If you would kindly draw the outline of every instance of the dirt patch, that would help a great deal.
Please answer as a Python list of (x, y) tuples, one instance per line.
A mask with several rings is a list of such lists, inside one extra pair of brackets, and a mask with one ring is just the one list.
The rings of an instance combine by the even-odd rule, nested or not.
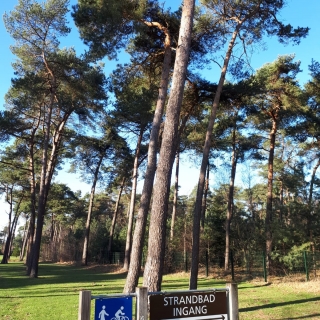
[(87, 266), (84, 268), (94, 270), (95, 272), (104, 273), (110, 273), (117, 274), (126, 273), (120, 265), (112, 264), (104, 265), (96, 264), (92, 264)]
[(81, 264), (80, 262), (60, 262), (56, 264), (63, 265), (69, 265), (74, 266), (81, 267), (81, 266), (85, 269), (90, 269), (98, 273), (105, 273), (118, 274), (125, 273), (127, 272), (123, 270), (121, 265), (115, 264), (107, 264), (103, 265), (99, 264), (89, 264), (86, 266), (82, 266)]

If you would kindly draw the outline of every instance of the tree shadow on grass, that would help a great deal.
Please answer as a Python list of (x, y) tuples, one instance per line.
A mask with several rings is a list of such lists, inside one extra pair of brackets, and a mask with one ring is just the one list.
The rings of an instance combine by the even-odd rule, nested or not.
[[(302, 299), (284, 302), (277, 303), (273, 303), (262, 305), (249, 307), (243, 308), (239, 308), (239, 312), (247, 312), (259, 310), (264, 309), (279, 307), (293, 304), (293, 305), (297, 304), (310, 302), (315, 301), (320, 301), (320, 297), (313, 297), (315, 298)], [(294, 318), (288, 318), (290, 319), (294, 319)], [(296, 318), (295, 319), (299, 319), (300, 318)]]
[[(223, 280), (224, 281), (218, 280), (207, 278), (199, 278), (198, 280), (198, 284), (199, 286), (204, 285), (214, 285), (225, 286), (227, 281)], [(162, 284), (167, 284), (174, 283), (172, 284), (183, 283), (183, 284), (186, 283), (189, 287), (189, 279), (187, 275), (186, 278), (180, 278), (182, 279), (177, 278), (173, 279), (163, 279)]]
[(273, 283), (270, 282), (266, 283), (257, 285), (247, 286), (240, 286), (239, 285), (238, 290), (247, 289), (252, 289), (262, 287), (266, 287), (271, 285)]
[(40, 264), (39, 269), (39, 277), (34, 279), (26, 276), (24, 264), (8, 264), (6, 265), (0, 265), (0, 289), (8, 289), (21, 288), (36, 285), (43, 285), (71, 283), (90, 283), (94, 284), (116, 282), (118, 283), (124, 281), (126, 277), (126, 273), (107, 273), (99, 269), (95, 270), (94, 268), (71, 266), (71, 265), (47, 264)]

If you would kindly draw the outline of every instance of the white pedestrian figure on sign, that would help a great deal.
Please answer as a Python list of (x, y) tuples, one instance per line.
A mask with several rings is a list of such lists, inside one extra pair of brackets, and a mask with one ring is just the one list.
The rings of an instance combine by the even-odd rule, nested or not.
[(105, 307), (106, 308), (103, 304), (101, 312), (99, 314), (99, 319), (102, 320), (106, 320), (105, 316), (109, 316), (109, 314), (105, 311)]
[(116, 319), (119, 320), (122, 318), (120, 317), (125, 315), (125, 313), (121, 311), (125, 309), (124, 308), (122, 305), (120, 308), (115, 314)]

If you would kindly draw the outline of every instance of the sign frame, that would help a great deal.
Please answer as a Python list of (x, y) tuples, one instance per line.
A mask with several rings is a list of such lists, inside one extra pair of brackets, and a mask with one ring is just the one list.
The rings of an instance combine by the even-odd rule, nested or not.
[(150, 320), (190, 320), (229, 319), (228, 296), (228, 289), (218, 290), (206, 290), (166, 292), (162, 292), (149, 296), (150, 308)]

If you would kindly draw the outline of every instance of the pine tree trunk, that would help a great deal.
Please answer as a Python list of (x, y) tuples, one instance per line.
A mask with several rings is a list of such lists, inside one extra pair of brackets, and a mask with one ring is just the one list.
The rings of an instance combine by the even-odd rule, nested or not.
[(316, 174), (317, 171), (320, 165), (320, 158), (313, 169), (312, 174), (310, 181), (309, 195), (308, 200), (308, 207), (307, 226), (307, 236), (309, 237), (311, 245), (313, 250), (315, 250), (313, 235), (312, 228), (312, 212), (313, 208), (312, 207), (313, 191)]
[(36, 208), (36, 184), (35, 179), (34, 156), (34, 137), (37, 129), (38, 129), (38, 125), (36, 129), (33, 130), (31, 139), (29, 140), (31, 141), (29, 145), (30, 149), (29, 150), (29, 155), (30, 185), (30, 210), (29, 230), (27, 240), (27, 251), (26, 262), (27, 274), (30, 274), (31, 268), (31, 263), (32, 259), (31, 257), (32, 253), (32, 249), (34, 241), (35, 230)]
[(6, 195), (7, 201), (9, 205), (8, 222), (8, 231), (5, 245), (2, 259), (1, 264), (7, 264), (8, 262), (9, 257), (10, 253), (10, 246), (12, 235), (12, 216), (13, 210), (12, 193), (12, 189), (7, 186), (6, 187)]
[(9, 228), (5, 244), (3, 255), (2, 259), (1, 264), (7, 264), (9, 259), (10, 251), (10, 246), (12, 235), (11, 231)]
[(117, 216), (120, 202), (121, 197), (125, 182), (125, 180), (127, 179), (123, 178), (122, 183), (119, 190), (114, 212), (112, 222), (110, 228), (108, 244), (107, 256), (110, 263), (111, 263), (111, 252), (113, 239)]
[(211, 108), (211, 112), (207, 130), (206, 135), (205, 141), (203, 149), (203, 154), (199, 177), (196, 200), (194, 211), (193, 234), (192, 256), (191, 271), (189, 289), (197, 289), (198, 266), (199, 262), (200, 231), (200, 223), (202, 202), (205, 179), (205, 175), (209, 159), (210, 147), (212, 136), (214, 123), (216, 118), (216, 114), (219, 103), (222, 90), (228, 66), (233, 48), (241, 26), (239, 23), (233, 34), (228, 47), (221, 72), (220, 78), (217, 89), (215, 95), (213, 104)]
[[(279, 197), (279, 204), (280, 202), (279, 209), (279, 221), (281, 226), (283, 221), (283, 216), (284, 198), (284, 177), (285, 169), (284, 166), (281, 170), (281, 173), (279, 178), (278, 179), (278, 180), (280, 184)], [(285, 144), (284, 140), (282, 140), (282, 141), (281, 160), (283, 161), (284, 160)]]
[(148, 159), (143, 188), (141, 196), (140, 205), (137, 216), (134, 233), (130, 260), (130, 264), (124, 289), (124, 292), (134, 292), (138, 282), (141, 266), (142, 253), (147, 219), (152, 193), (157, 162), (158, 140), (159, 132), (168, 89), (171, 60), (171, 38), (168, 31), (164, 34), (166, 34), (164, 50), (164, 59), (162, 69), (161, 79), (157, 103), (152, 125), (148, 150)]
[[(46, 209), (47, 198), (50, 190), (51, 182), (54, 172), (62, 139), (62, 135), (64, 130), (65, 125), (72, 111), (72, 110), (64, 115), (59, 124), (55, 129), (52, 136), (52, 141), (50, 141), (51, 120), (52, 114), (52, 110), (55, 100), (55, 96), (52, 92), (51, 96), (51, 100), (46, 113), (45, 126), (45, 130), (42, 154), (40, 182), (37, 218), (37, 223), (34, 243), (32, 247), (31, 257), (31, 261), (30, 263), (31, 267), (28, 273), (31, 278), (36, 278), (38, 275), (38, 270), (43, 226)], [(51, 153), (49, 157), (49, 142), (51, 145)], [(53, 88), (55, 88), (55, 82), (53, 79)]]
[(47, 186), (43, 185), (42, 184), (42, 189), (40, 186), (39, 200), (37, 218), (37, 223), (34, 243), (32, 247), (31, 260), (32, 258), (31, 264), (31, 268), (29, 276), (32, 278), (37, 278), (38, 276), (38, 266), (40, 255), (41, 240), (42, 236), (42, 232), (44, 221), (45, 210), (46, 198), (45, 194), (47, 191)]
[(104, 156), (104, 152), (102, 152), (100, 156), (100, 158), (94, 173), (93, 181), (90, 194), (90, 198), (89, 202), (87, 218), (86, 225), (84, 243), (83, 248), (82, 261), (82, 265), (87, 265), (88, 261), (88, 252), (89, 240), (90, 230), (91, 218), (93, 209), (93, 205), (95, 193), (96, 184), (98, 180), (98, 176), (101, 164), (103, 160)]
[(58, 255), (59, 257), (58, 250), (58, 223), (57, 221), (54, 225), (52, 236), (52, 254), (51, 252), (52, 257), (52, 261), (57, 262), (58, 260)]
[(19, 261), (23, 261), (25, 255), (27, 243), (28, 237), (29, 239), (30, 227), (30, 220), (31, 219), (27, 220), (25, 224), (23, 240), (21, 249), (20, 254)]
[(272, 229), (273, 197), (273, 164), (274, 160), (275, 144), (277, 129), (277, 122), (273, 119), (272, 128), (269, 135), (270, 141), (269, 153), (268, 164), (268, 176), (267, 195), (266, 212), (265, 225), (266, 247), (267, 268), (270, 270), (271, 264), (272, 242)]
[[(30, 268), (28, 268), (28, 275), (33, 278), (36, 278), (38, 275), (38, 265), (40, 254), (41, 241), (44, 219), (46, 203), (46, 194), (49, 190), (49, 185), (47, 184), (48, 174), (48, 157), (50, 138), (51, 121), (52, 115), (52, 111), (55, 100), (55, 95), (54, 93), (55, 89), (52, 90), (50, 97), (50, 102), (48, 106), (48, 111), (45, 110), (46, 106), (43, 107), (43, 111), (44, 119), (43, 118), (44, 126), (44, 136), (42, 153), (41, 166), (40, 182), (38, 203), (37, 222), (35, 235), (34, 242), (31, 248), (32, 250), (30, 259)], [(56, 88), (56, 82), (54, 76), (51, 81), (52, 88)]]
[(207, 203), (207, 197), (209, 189), (209, 183), (210, 167), (209, 162), (208, 160), (207, 171), (205, 185), (204, 194), (202, 202), (201, 219), (201, 228), (203, 231), (205, 224), (206, 209)]
[(133, 221), (135, 204), (138, 174), (139, 158), (143, 134), (143, 129), (141, 129), (140, 132), (137, 143), (133, 168), (132, 185), (130, 204), (130, 208), (128, 218), (128, 224), (126, 240), (125, 254), (124, 261), (123, 269), (127, 271), (129, 270), (130, 258), (132, 243), (132, 239)]
[(157, 170), (151, 213), (149, 230), (148, 251), (147, 259), (144, 272), (143, 285), (147, 287), (149, 291), (159, 291), (161, 288), (165, 244), (166, 224), (171, 175), (173, 163), (177, 146), (178, 128), (180, 112), (182, 101), (190, 48), (195, 2), (194, 0), (185, 0), (183, 6), (178, 45), (173, 75), (170, 96), (168, 102), (162, 142)]
[(23, 199), (23, 197), (21, 197), (18, 204), (16, 206), (16, 212), (13, 219), (11, 230), (11, 236), (9, 250), (9, 258), (10, 258), (12, 250), (13, 244), (13, 242), (15, 238), (16, 229), (18, 221), (18, 219), (20, 214), (19, 209), (21, 203)]
[(313, 197), (313, 193), (314, 185), (315, 181), (316, 173), (320, 165), (320, 159), (319, 159), (313, 169), (312, 174), (310, 181), (309, 193), (308, 202), (309, 206), (311, 206), (312, 201)]
[(175, 179), (174, 194), (173, 205), (171, 221), (170, 240), (171, 241), (173, 240), (174, 236), (174, 229), (176, 216), (177, 206), (178, 195), (179, 183), (179, 162), (180, 158), (179, 155), (180, 155), (179, 151), (177, 151), (176, 158), (176, 166)]
[(237, 160), (236, 149), (236, 141), (235, 127), (233, 131), (232, 142), (232, 147), (233, 147), (231, 163), (231, 172), (229, 188), (228, 200), (227, 211), (225, 226), (226, 228), (225, 261), (225, 265), (224, 270), (227, 271), (229, 270), (230, 244), (230, 234), (231, 228), (230, 230), (231, 220), (233, 215), (234, 197), (234, 185), (236, 173)]

